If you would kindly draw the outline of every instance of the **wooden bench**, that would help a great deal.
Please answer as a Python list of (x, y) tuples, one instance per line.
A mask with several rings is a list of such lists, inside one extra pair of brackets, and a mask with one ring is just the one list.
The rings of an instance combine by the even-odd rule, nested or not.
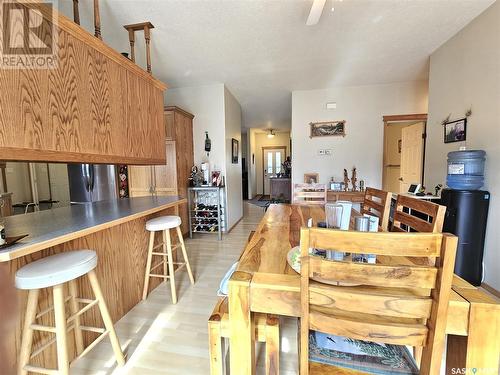
[[(231, 329), (229, 321), (228, 306), (228, 301), (227, 297), (220, 297), (208, 321), (210, 362), (210, 373), (213, 375), (220, 375), (224, 374), (224, 355), (222, 342), (223, 338), (229, 338)], [(275, 315), (260, 313), (254, 313), (255, 337), (257, 342), (266, 342), (266, 351), (265, 358), (266, 374), (279, 374), (279, 363), (280, 339), (279, 318)]]

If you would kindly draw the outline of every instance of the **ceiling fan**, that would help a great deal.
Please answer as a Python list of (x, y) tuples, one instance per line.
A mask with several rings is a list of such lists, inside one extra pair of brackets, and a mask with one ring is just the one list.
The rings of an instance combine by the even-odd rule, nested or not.
[(308, 17), (306, 23), (307, 26), (312, 26), (317, 24), (318, 23), (323, 11), (326, 1), (327, 0), (314, 0)]

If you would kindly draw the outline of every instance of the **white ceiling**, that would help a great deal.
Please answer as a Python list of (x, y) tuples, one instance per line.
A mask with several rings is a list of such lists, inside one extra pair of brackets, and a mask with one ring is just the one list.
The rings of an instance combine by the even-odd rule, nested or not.
[[(123, 24), (151, 21), (155, 27), (152, 33), (152, 58), (153, 74), (172, 88), (220, 83), (224, 83), (242, 105), (244, 128), (257, 127), (289, 128), (291, 117), (291, 90), (323, 88), (340, 85), (362, 85), (427, 79), (429, 55), (496, 0), (328, 0), (318, 26), (305, 26), (312, 1), (298, 0), (107, 0), (100, 2), (103, 40), (119, 51), (129, 51), (128, 40)], [(88, 29), (92, 27), (91, 1), (80, 1), (82, 25)], [(72, 16), (72, 1), (60, 0), (59, 8), (67, 15)], [(141, 58), (138, 62), (144, 66), (144, 46), (141, 38), (136, 49)]]

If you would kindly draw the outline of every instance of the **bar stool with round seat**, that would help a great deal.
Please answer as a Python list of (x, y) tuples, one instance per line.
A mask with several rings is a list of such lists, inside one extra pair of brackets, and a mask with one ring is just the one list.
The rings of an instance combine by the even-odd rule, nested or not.
[[(162, 216), (146, 221), (146, 230), (150, 232), (147, 263), (146, 265), (145, 280), (143, 292), (143, 300), (147, 298), (150, 277), (164, 278), (165, 280), (170, 279), (170, 284), (173, 304), (177, 304), (177, 298), (175, 282), (175, 272), (185, 266), (187, 270), (191, 283), (194, 284), (194, 278), (190, 266), (182, 234), (180, 227), (182, 219), (178, 216)], [(173, 251), (181, 247), (184, 262), (173, 262)], [(170, 229), (176, 229), (179, 244), (172, 247), (170, 233)], [(162, 233), (162, 242), (154, 247), (154, 241), (155, 233), (161, 231)], [(163, 256), (163, 261), (152, 266), (152, 262), (153, 256)], [(162, 265), (164, 266), (164, 275), (150, 272)], [(163, 252), (155, 252), (154, 250), (163, 246)], [(174, 265), (179, 266), (174, 271)]]
[[(69, 364), (67, 341), (67, 332), (74, 329), (77, 359), (85, 355), (105, 337), (109, 335), (113, 350), (117, 361), (120, 366), (124, 364), (125, 360), (94, 270), (97, 264), (97, 254), (91, 250), (78, 250), (60, 253), (37, 260), (22, 267), (16, 272), (15, 283), (17, 288), (29, 291), (23, 330), (18, 366), (18, 374), (24, 375), (29, 372), (46, 373), (69, 374)], [(29, 364), (30, 359), (39, 354), (56, 341), (57, 355), (57, 370), (47, 369), (35, 366)], [(82, 326), (80, 322), (80, 316), (96, 304), (98, 306), (106, 329), (101, 328)], [(88, 276), (95, 299), (85, 299), (77, 297), (77, 290), (76, 279), (84, 275)], [(53, 306), (46, 309), (37, 314), (38, 297), (41, 288), (53, 288)], [(33, 334), (35, 330), (54, 333), (56, 335), (54, 339), (49, 340), (32, 352)], [(55, 321), (55, 327), (39, 324), (35, 321), (54, 309)], [(88, 331), (102, 333), (88, 347), (84, 349), (82, 331)], [(64, 285), (68, 283), (70, 297), (64, 298)], [(65, 304), (69, 300), (70, 316), (66, 319)], [(82, 308), (78, 310), (78, 304), (85, 304)]]

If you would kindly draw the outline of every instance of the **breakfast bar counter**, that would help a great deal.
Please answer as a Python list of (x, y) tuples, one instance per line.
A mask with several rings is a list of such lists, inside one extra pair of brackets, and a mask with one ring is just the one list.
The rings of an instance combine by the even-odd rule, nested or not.
[(28, 235), (19, 242), (0, 251), (0, 262), (8, 261), (14, 259), (81, 237), (145, 216), (173, 207), (186, 202), (186, 200), (177, 196), (166, 196), (162, 197), (138, 197), (103, 201), (87, 204), (74, 205), (22, 215), (12, 216), (5, 218), (6, 236)]
[[(12, 297), (9, 302), (15, 311), (13, 324), (9, 324), (8, 332), (3, 333), (4, 342), (9, 343), (6, 355), (2, 360), (7, 369), (7, 373), (15, 373), (27, 300), (27, 291), (14, 289), (14, 282), (16, 271), (25, 265), (37, 260), (57, 253), (75, 250), (88, 249), (95, 251), (98, 258), (96, 272), (112, 321), (116, 322), (142, 300), (142, 296), (148, 249), (149, 234), (145, 228), (146, 222), (155, 217), (167, 215), (179, 215), (179, 205), (186, 203), (186, 199), (176, 196), (140, 197), (100, 202), (84, 205), (76, 205), (24, 215), (5, 218), (6, 237), (29, 234), (16, 244), (0, 250), (0, 276), (7, 280), (1, 288), (10, 288)], [(31, 359), (31, 364), (49, 368), (56, 367), (57, 358), (54, 344)], [(102, 321), (98, 310), (94, 308), (85, 312), (81, 317), (83, 326), (102, 327)], [(49, 310), (52, 303), (52, 293), (46, 288), (40, 290), (37, 311)], [(93, 298), (93, 293), (87, 278), (76, 279), (78, 297)], [(54, 337), (50, 332), (41, 332), (34, 336), (33, 349), (42, 346)], [(37, 319), (37, 324), (54, 327), (54, 315), (49, 313)], [(84, 347), (88, 345), (98, 336), (95, 332), (83, 332)], [(70, 361), (77, 355), (72, 340), (68, 340)], [(159, 286), (163, 279), (152, 279), (149, 285), (150, 290)], [(173, 236), (172, 241), (177, 243), (177, 237)]]

